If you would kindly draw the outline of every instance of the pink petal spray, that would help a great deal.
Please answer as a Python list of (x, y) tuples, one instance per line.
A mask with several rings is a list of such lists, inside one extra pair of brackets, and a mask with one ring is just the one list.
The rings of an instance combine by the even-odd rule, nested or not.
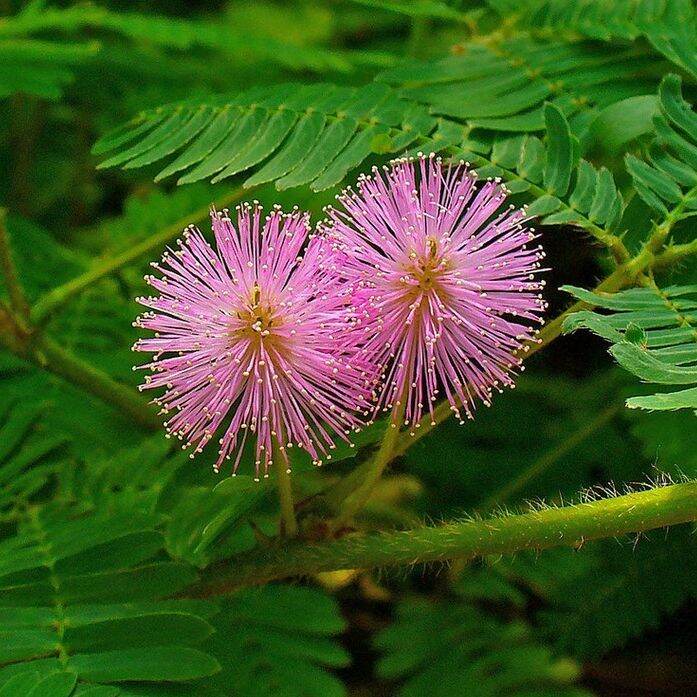
[(217, 246), (217, 252), (194, 226), (187, 229), (176, 250), (168, 249), (160, 263), (153, 264), (160, 276), (146, 275), (146, 280), (160, 295), (138, 299), (149, 310), (136, 320), (136, 326), (153, 331), (155, 336), (139, 340), (133, 349), (156, 354), (145, 367), (152, 371), (141, 388), (165, 390), (156, 401), (169, 416), (165, 428), (197, 453), (219, 432), (217, 469), (230, 458), (235, 473), (249, 438), (253, 443), (255, 470), (267, 475), (275, 453), (288, 465), (288, 449), (295, 445), (308, 451), (317, 465), (330, 456), (336, 433), (343, 439), (360, 426), (359, 415), (370, 402), (365, 371), (356, 365), (357, 353), (346, 341), (348, 322), (345, 309), (348, 289), (336, 270), (331, 245), (320, 236), (310, 235), (307, 214), (296, 211), (285, 215), (277, 206), (266, 216), (259, 205), (238, 205), (235, 223), (226, 210), (212, 213), (212, 226)]
[(544, 253), (535, 243), (535, 231), (526, 226), (526, 211), (503, 207), (507, 192), (498, 181), (479, 182), (464, 162), (448, 167), (433, 155), (394, 161), (390, 166), (359, 178), (356, 191), (350, 187), (337, 197), (341, 208), (328, 208), (324, 231), (344, 255), (340, 268), (351, 287), (359, 343), (364, 358), (382, 369), (384, 388), (376, 409), (392, 411), (394, 421), (404, 421), (413, 433), (424, 413), (433, 414), (434, 404), (442, 395), (459, 418), (471, 417), (477, 399), (489, 406), (494, 391), (513, 384), (513, 373), (520, 368), (520, 354), (534, 338), (546, 305), (540, 293), (544, 282), (537, 279)]

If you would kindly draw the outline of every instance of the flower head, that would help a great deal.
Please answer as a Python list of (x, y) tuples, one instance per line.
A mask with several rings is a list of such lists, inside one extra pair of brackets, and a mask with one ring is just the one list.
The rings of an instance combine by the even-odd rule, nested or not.
[(353, 300), (361, 334), (360, 344), (367, 360), (381, 366), (385, 386), (377, 409), (392, 410), (395, 417), (414, 428), (427, 410), (433, 419), (433, 404), (442, 391), (459, 419), (461, 407), (470, 419), (477, 398), (490, 405), (493, 390), (513, 385), (512, 373), (521, 363), (518, 354), (535, 335), (528, 323), (538, 322), (545, 305), (540, 293), (543, 282), (536, 279), (543, 253), (539, 246), (531, 246), (536, 234), (525, 226), (526, 213), (511, 206), (499, 212), (507, 193), (496, 180), (477, 185), (476, 174), (468, 170), (464, 162), (450, 168), (433, 156), (398, 160), (369, 176), (360, 176), (356, 192), (349, 187), (337, 198), (344, 211), (328, 207), (325, 233), (336, 238), (336, 246), (345, 253), (340, 267), (352, 286)]
[(318, 465), (329, 455), (335, 433), (344, 438), (359, 425), (354, 412), (363, 408), (365, 377), (352, 361), (352, 353), (344, 338), (347, 326), (345, 289), (333, 266), (331, 245), (319, 236), (309, 235), (308, 215), (296, 211), (285, 215), (277, 206), (264, 218), (261, 206), (238, 205), (236, 226), (226, 211), (212, 213), (212, 226), (217, 245), (217, 252), (192, 225), (185, 231), (177, 250), (166, 251), (161, 264), (152, 264), (162, 277), (146, 276), (146, 280), (160, 295), (137, 300), (151, 310), (137, 319), (136, 326), (155, 331), (154, 337), (139, 340), (133, 349), (155, 353), (143, 388), (165, 388), (164, 396), (155, 400), (169, 417), (164, 426), (199, 453), (223, 424), (216, 470), (234, 455), (233, 472), (238, 468), (247, 437), (255, 438), (256, 472), (268, 473), (276, 448), (288, 463), (286, 448), (296, 445), (308, 451)]

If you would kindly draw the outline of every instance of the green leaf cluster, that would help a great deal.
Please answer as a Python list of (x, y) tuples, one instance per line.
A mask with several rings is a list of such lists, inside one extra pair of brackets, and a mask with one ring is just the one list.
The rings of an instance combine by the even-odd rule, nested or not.
[[(565, 327), (569, 331), (585, 327), (612, 343), (609, 351), (621, 366), (646, 382), (661, 385), (695, 385), (697, 381), (697, 369), (693, 366), (697, 356), (697, 286), (652, 287), (626, 290), (612, 295), (594, 294), (568, 285), (565, 289), (583, 301), (612, 312), (581, 311), (566, 318)], [(627, 400), (628, 407), (654, 410), (697, 409), (697, 387), (688, 387), (677, 391), (656, 393), (652, 395), (633, 397)]]

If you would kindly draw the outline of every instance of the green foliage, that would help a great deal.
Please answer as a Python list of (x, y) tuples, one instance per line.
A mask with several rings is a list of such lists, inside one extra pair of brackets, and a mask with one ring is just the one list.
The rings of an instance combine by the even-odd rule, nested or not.
[(179, 156), (157, 175), (156, 180), (187, 169), (178, 183), (188, 183), (211, 177), (216, 182), (240, 173), (270, 158), (244, 185), (250, 186), (276, 180), (279, 189), (308, 183), (316, 191), (335, 184), (377, 148), (380, 152), (401, 150), (432, 129), (436, 123), (422, 108), (393, 98), (391, 90), (378, 84), (356, 89), (316, 84), (299, 89), (293, 85), (282, 85), (269, 89), (253, 89), (230, 101), (178, 104), (144, 113), (123, 129), (102, 139), (95, 147), (96, 154), (119, 150), (99, 166), (108, 167), (120, 164), (127, 168), (139, 167), (156, 162), (174, 153)]
[[(398, 604), (396, 620), (376, 637), (376, 646), (384, 653), (377, 668), (381, 678), (403, 681), (396, 694), (407, 697), (429, 694), (445, 697), (456, 693), (489, 696), (517, 695), (530, 696), (588, 697), (590, 693), (572, 685), (579, 675), (579, 667), (571, 660), (554, 657), (549, 647), (538, 641), (530, 627), (520, 619), (507, 620), (476, 606), (470, 601), (480, 588), (471, 588), (471, 583), (464, 582), (455, 587), (455, 595), (438, 600), (406, 600)], [(519, 600), (517, 591), (503, 582), (496, 588), (490, 576), (479, 580), (485, 581), (486, 599), (500, 601)]]
[(65, 86), (74, 80), (72, 68), (90, 59), (99, 50), (95, 43), (66, 43), (51, 42), (33, 39), (0, 38), (0, 98), (6, 97), (21, 92), (49, 99), (59, 99)]
[(641, 475), (641, 465), (637, 464), (626, 434), (626, 424), (621, 417), (622, 397), (619, 375), (607, 373), (598, 375), (595, 380), (576, 380), (526, 375), (520, 377), (515, 389), (498, 395), (495, 409), (479, 409), (473, 421), (463, 427), (453, 420), (444, 423), (439, 429), (411, 447), (403, 457), (408, 470), (426, 483), (429, 500), (428, 514), (437, 517), (444, 509), (458, 512), (476, 510), (486, 513), (498, 507), (514, 506), (529, 498), (572, 497), (588, 481), (630, 480)]
[(353, 0), (353, 1), (371, 8), (379, 9), (403, 14), (410, 17), (423, 18), (421, 17), (460, 21), (466, 21), (467, 17), (466, 13), (462, 12), (451, 6), (446, 2), (442, 2), (438, 0), (406, 0), (402, 2), (396, 2), (392, 0)]
[[(251, 513), (258, 509), (268, 492), (259, 482), (255, 482), (251, 476), (241, 475), (224, 479), (211, 490), (209, 486), (186, 488), (178, 495), (179, 499), (168, 515), (169, 521), (166, 531), (167, 549), (177, 558), (185, 559), (199, 566), (205, 566), (219, 558), (226, 558), (255, 547), (257, 542), (254, 531), (247, 521)], [(265, 531), (273, 535), (273, 526)]]
[(559, 650), (582, 659), (596, 659), (647, 631), (658, 627), (662, 619), (697, 593), (694, 528), (690, 526), (680, 526), (667, 533), (657, 533), (644, 536), (635, 543), (618, 544), (613, 541), (588, 546), (577, 552), (565, 550), (553, 551), (541, 557), (521, 555), (511, 562), (505, 562), (499, 572), (511, 582), (525, 588), (543, 603), (536, 620), (540, 633)]
[(15, 535), (0, 542), (0, 590), (2, 625), (0, 647), (0, 683), (5, 694), (31, 687), (39, 695), (71, 695), (76, 679), (81, 684), (102, 683), (184, 681), (213, 674), (221, 668), (215, 659), (197, 647), (214, 631), (206, 619), (216, 608), (204, 602), (165, 599), (195, 581), (196, 575), (188, 565), (162, 558), (163, 539), (150, 520), (131, 511), (120, 515), (81, 515), (59, 507), (28, 507)]
[[(121, 3), (29, 3), (0, 22), (0, 100), (0, 156), (7, 174), (0, 186), (17, 273), (32, 309), (26, 336), (5, 322), (9, 293), (0, 277), (0, 345), (18, 337), (26, 351), (0, 350), (0, 697), (227, 697), (231, 695), (338, 695), (394, 689), (397, 694), (588, 695), (577, 683), (585, 664), (640, 638), (695, 597), (694, 533), (687, 526), (621, 543), (578, 541), (579, 551), (527, 553), (417, 580), (410, 574), (384, 579), (386, 594), (362, 571), (337, 571), (318, 580), (341, 591), (337, 599), (311, 585), (269, 585), (199, 600), (218, 582), (298, 545), (309, 558), (335, 537), (360, 548), (362, 528), (400, 527), (465, 511), (476, 518), (544, 496), (544, 507), (612, 492), (596, 483), (643, 481), (654, 466), (676, 477), (696, 475), (693, 410), (697, 409), (697, 287), (691, 273), (697, 200), (697, 120), (691, 106), (697, 77), (694, 7), (688, 0), (551, 0), (290, 2), (227, 0), (209, 11), (180, 3), (140, 3), (137, 12)], [(352, 448), (341, 442), (320, 470), (295, 449), (291, 461), (300, 540), (281, 540), (275, 478), (254, 483), (245, 453), (239, 477), (214, 475), (209, 452), (191, 461), (178, 442), (146, 429), (132, 371), (135, 305), (148, 263), (190, 223), (205, 222), (210, 205), (233, 206), (250, 186), (263, 204), (299, 205), (318, 217), (340, 183), (389, 158), (420, 151), (468, 161), (481, 178), (498, 178), (541, 224), (551, 272), (546, 279), (593, 307), (569, 316), (566, 329), (587, 328), (605, 338), (622, 370), (601, 368), (582, 332), (532, 359), (530, 373), (464, 427), (448, 421), (404, 449), (355, 521), (334, 528), (325, 494), (343, 475), (364, 464), (385, 432), (384, 420), (363, 429)], [(82, 364), (81, 370), (62, 374), (37, 347), (46, 339)], [(95, 390), (91, 379), (111, 380), (135, 401), (137, 414)], [(369, 633), (381, 655), (374, 675), (367, 675), (363, 636)], [(639, 391), (631, 373), (651, 385), (627, 402), (645, 411), (624, 411), (624, 397)], [(541, 337), (546, 348), (560, 324), (551, 313)], [(609, 274), (611, 293), (585, 291)], [(136, 170), (146, 168), (160, 184), (153, 186)]]
[(310, 588), (275, 585), (241, 592), (223, 602), (220, 614), (213, 620), (217, 631), (209, 643), (224, 669), (209, 681), (218, 691), (216, 695), (230, 695), (230, 686), (234, 684), (234, 694), (246, 697), (261, 695), (275, 695), (279, 697), (340, 697), (346, 693), (342, 683), (325, 668), (344, 668), (350, 660), (346, 652), (336, 641), (335, 636), (343, 630), (345, 625), (335, 601), (320, 591)]
[[(184, 51), (199, 48), (239, 61), (253, 59), (281, 65), (289, 70), (309, 70), (319, 72), (348, 72), (354, 69), (352, 56), (348, 53), (311, 45), (280, 40), (254, 23), (244, 27), (241, 23), (186, 20), (154, 15), (119, 12), (91, 5), (62, 8), (44, 7), (44, 2), (30, 2), (19, 14), (4, 21), (0, 29), (0, 55), (4, 66), (0, 74), (0, 97), (22, 92), (52, 99), (60, 99), (64, 86), (74, 79), (73, 69), (102, 55), (108, 61), (115, 62), (119, 54), (103, 50), (103, 45), (97, 41), (86, 41), (81, 43), (35, 39), (31, 36), (51, 31), (66, 35), (78, 35), (86, 29), (105, 35), (108, 40), (112, 36), (138, 44), (144, 42), (159, 49)], [(357, 62), (375, 62), (378, 66), (390, 61), (388, 56), (364, 54)]]
[[(505, 52), (475, 45), (461, 56), (393, 69), (378, 76), (379, 83), (354, 90), (313, 86), (298, 91), (288, 86), (257, 89), (231, 101), (176, 104), (141, 114), (128, 125), (101, 140), (95, 147), (96, 154), (117, 151), (100, 166), (140, 167), (174, 154), (179, 155), (157, 175), (158, 180), (189, 168), (179, 184), (211, 177), (217, 182), (261, 163), (261, 169), (244, 183), (248, 186), (275, 180), (279, 189), (308, 183), (315, 190), (333, 186), (370, 155), (413, 149), (451, 150), (474, 162), (485, 176), (503, 176), (513, 192), (529, 191), (539, 199), (531, 211), (548, 223), (574, 222), (602, 239), (619, 225), (624, 206), (611, 172), (579, 159), (580, 146), (573, 132), (584, 134), (596, 113), (593, 108), (610, 104), (602, 85), (614, 96), (640, 94), (645, 85), (635, 77), (650, 66), (630, 51), (611, 56), (587, 45), (539, 44), (524, 38), (507, 46)], [(489, 137), (487, 131), (532, 132), (546, 129), (546, 143), (531, 135)], [(418, 103), (447, 118), (433, 119)], [(397, 94), (380, 87), (380, 82), (392, 85)]]
[[(16, 535), (0, 542), (0, 694), (27, 694), (11, 690), (38, 689), (37, 695), (78, 695), (92, 685), (113, 685), (104, 695), (224, 695), (232, 680), (237, 695), (270, 694), (345, 694), (339, 682), (322, 668), (346, 666), (349, 657), (331, 638), (344, 627), (335, 603), (318, 590), (278, 586), (238, 593), (221, 606), (204, 601), (166, 598), (194, 582), (197, 576), (188, 564), (172, 560), (163, 553), (165, 538), (154, 528), (152, 515), (135, 513), (128, 491), (110, 495), (127, 500), (111, 511), (85, 515), (65, 507), (25, 508)], [(219, 672), (222, 664), (225, 670), (212, 680), (205, 677)], [(170, 686), (183, 681), (181, 689)]]
[(10, 402), (4, 405), (5, 412), (0, 414), (0, 511), (2, 517), (10, 518), (36, 495), (55, 474), (61, 463), (65, 438), (58, 434), (44, 432), (39, 421), (47, 405), (38, 403), (28, 404)]
[(534, 135), (496, 136), (490, 151), (484, 154), (468, 150), (466, 145), (461, 154), (475, 164), (480, 176), (502, 177), (511, 193), (530, 193), (536, 198), (527, 210), (530, 215), (539, 217), (542, 224), (558, 224), (569, 223), (582, 227), (602, 241), (607, 240), (609, 235), (618, 229), (624, 210), (622, 195), (617, 188), (612, 174), (605, 166), (598, 169), (584, 159), (579, 159), (579, 143), (570, 131), (567, 119), (557, 107), (548, 103), (545, 108), (546, 136), (544, 141)]
[(659, 90), (660, 114), (654, 117), (656, 136), (648, 151), (647, 161), (643, 161), (630, 154), (626, 156), (626, 165), (637, 193), (649, 207), (668, 217), (676, 218), (687, 217), (697, 208), (697, 176), (694, 171), (697, 166), (697, 115), (682, 97), (680, 77), (668, 74), (663, 80)]
[(477, 44), (466, 45), (461, 53), (436, 61), (414, 63), (396, 67), (379, 75), (378, 79), (399, 88), (401, 96), (429, 105), (433, 113), (465, 121), (468, 127), (507, 132), (530, 132), (544, 130), (544, 101), (550, 101), (571, 117), (574, 131), (582, 132), (595, 108), (602, 107), (619, 99), (651, 90), (648, 79), (651, 60), (638, 55), (634, 49), (629, 48), (610, 53), (595, 45), (582, 43), (543, 42), (524, 36), (490, 46)]
[[(621, 366), (646, 382), (663, 385), (695, 385), (697, 381), (697, 369), (693, 366), (697, 356), (697, 319), (694, 313), (697, 308), (697, 286), (678, 286), (661, 289), (655, 287), (626, 290), (616, 294), (599, 294), (568, 286), (562, 288), (585, 302), (612, 312), (604, 314), (590, 311), (580, 311), (568, 317), (564, 325), (567, 332), (583, 327), (614, 343), (609, 351)], [(629, 398), (628, 407), (654, 410), (697, 409), (697, 387), (689, 387), (678, 391)]]
[(644, 37), (652, 47), (674, 63), (697, 77), (697, 58), (695, 54), (695, 34), (697, 27), (694, 6), (689, 0), (664, 0), (658, 3), (651, 0), (583, 0), (571, 3), (561, 0), (487, 0), (488, 4), (494, 8), (505, 18), (515, 14), (517, 22), (536, 32), (557, 35), (561, 30), (577, 33), (592, 39), (633, 41), (638, 37)]
[[(25, 395), (41, 395), (37, 404), (43, 405), (40, 419), (42, 430), (54, 438), (59, 437), (66, 441), (66, 447), (79, 460), (100, 451), (106, 453), (117, 447), (125, 436), (134, 436), (137, 432), (129, 422), (81, 389), (23, 360), (4, 352), (0, 356), (0, 409), (24, 408)], [(59, 316), (48, 326), (65, 348), (76, 354), (88, 357), (91, 363), (124, 380), (133, 381), (132, 356), (122, 349), (136, 336), (130, 326), (135, 312), (127, 299), (120, 296), (117, 284), (109, 280), (89, 293), (83, 295), (70, 305), (70, 311)], [(19, 269), (30, 301), (86, 269), (85, 257), (59, 244), (44, 230), (21, 219), (10, 217), (8, 224)]]

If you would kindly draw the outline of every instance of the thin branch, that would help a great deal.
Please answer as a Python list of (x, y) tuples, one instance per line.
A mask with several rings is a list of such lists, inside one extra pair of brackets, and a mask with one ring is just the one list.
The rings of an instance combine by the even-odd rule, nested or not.
[(29, 356), (34, 363), (98, 398), (107, 404), (117, 408), (139, 425), (147, 429), (155, 430), (161, 426), (161, 422), (150, 405), (141, 397), (134, 387), (124, 385), (114, 380), (107, 374), (76, 357), (48, 338), (40, 338)]
[(154, 430), (160, 426), (160, 421), (152, 409), (133, 387), (127, 386), (116, 381), (107, 374), (71, 354), (51, 339), (27, 332), (17, 324), (17, 319), (0, 305), (0, 343), (20, 357), (34, 364), (41, 369), (58, 376), (120, 411), (143, 428)]
[(16, 267), (13, 261), (10, 242), (6, 224), (6, 210), (0, 207), (0, 271), (7, 289), (12, 309), (23, 319), (27, 318), (29, 314), (29, 307), (17, 274)]
[[(41, 325), (57, 310), (63, 306), (74, 296), (125, 266), (160, 248), (178, 235), (193, 221), (203, 220), (208, 214), (211, 206), (207, 206), (188, 215), (183, 219), (168, 226), (158, 233), (118, 255), (100, 260), (84, 273), (53, 289), (38, 301), (31, 310), (31, 319), (34, 324)], [(219, 208), (224, 208), (239, 200), (246, 190), (239, 188), (234, 190), (215, 204)]]
[(338, 540), (314, 544), (293, 542), (274, 548), (256, 551), (213, 566), (205, 573), (209, 580), (192, 588), (188, 595), (203, 597), (227, 594), (242, 587), (294, 576), (303, 576), (328, 571), (448, 561), (454, 559), (470, 559), (485, 555), (508, 554), (527, 549), (544, 549), (559, 546), (576, 547), (588, 540), (619, 536), (697, 520), (697, 482), (692, 481), (564, 507), (535, 510), (523, 514), (452, 523), (439, 526), (367, 535), (351, 535)]
[(623, 402), (612, 404), (601, 411), (593, 418), (552, 449), (548, 451), (534, 461), (516, 477), (509, 481), (502, 487), (485, 499), (478, 509), (482, 511), (491, 511), (494, 507), (505, 503), (513, 496), (521, 491), (529, 482), (538, 477), (556, 463), (565, 455), (589, 438), (598, 430), (610, 422), (623, 407)]
[(375, 456), (356, 468), (340, 482), (327, 498), (329, 505), (334, 508), (340, 508), (340, 512), (335, 521), (335, 527), (340, 528), (345, 524), (351, 521), (357, 512), (361, 510), (372, 494), (376, 485), (388, 464), (393, 460), (395, 449), (399, 439), (400, 427), (403, 421), (406, 407), (406, 400), (404, 396), (397, 401), (393, 413), (377, 452)]

